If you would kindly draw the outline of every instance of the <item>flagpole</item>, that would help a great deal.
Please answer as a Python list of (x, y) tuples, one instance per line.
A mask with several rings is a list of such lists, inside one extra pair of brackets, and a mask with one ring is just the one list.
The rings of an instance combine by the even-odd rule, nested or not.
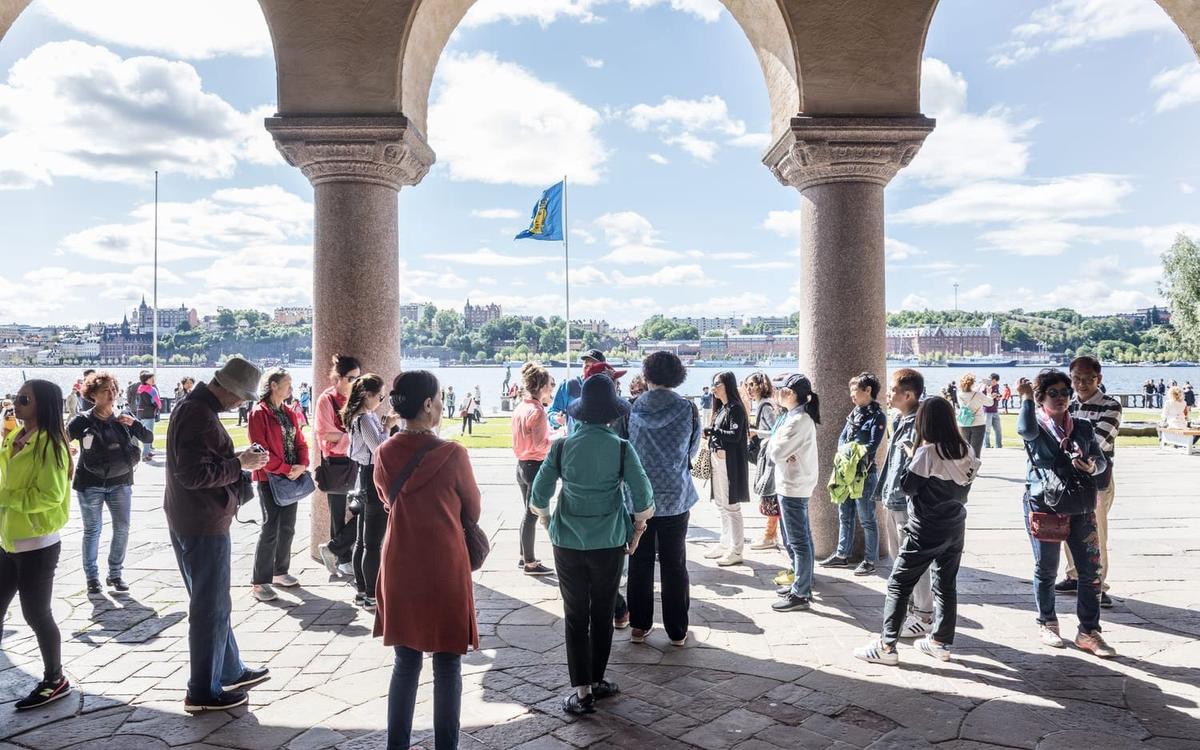
[(570, 302), (569, 283), (569, 237), (567, 191), (567, 176), (564, 174), (562, 195), (563, 203), (563, 221), (564, 275), (566, 310), (565, 328), (566, 332), (566, 380), (570, 381), (571, 364), (570, 360), (571, 340)]
[(153, 287), (153, 319), (152, 334), (153, 338), (152, 347), (152, 370), (157, 375), (158, 359), (158, 330), (159, 318), (157, 293), (158, 289), (158, 171), (155, 169), (155, 186), (154, 195), (155, 199), (154, 210), (154, 238), (153, 242), (154, 252)]

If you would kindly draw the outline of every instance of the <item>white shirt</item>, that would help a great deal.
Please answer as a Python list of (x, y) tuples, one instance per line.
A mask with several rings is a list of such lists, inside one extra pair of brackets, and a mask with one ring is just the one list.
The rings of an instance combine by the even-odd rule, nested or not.
[[(810, 498), (818, 480), (818, 452), (814, 421), (801, 407), (789, 411), (785, 422), (777, 428), (766, 444), (768, 458), (775, 464), (774, 477), (777, 494), (788, 497), (801, 498)], [(796, 461), (787, 461), (794, 456)]]
[(1186, 404), (1180, 401), (1166, 400), (1163, 405), (1161, 417), (1160, 421), (1168, 427), (1176, 429), (1188, 429), (1187, 419), (1185, 415)]

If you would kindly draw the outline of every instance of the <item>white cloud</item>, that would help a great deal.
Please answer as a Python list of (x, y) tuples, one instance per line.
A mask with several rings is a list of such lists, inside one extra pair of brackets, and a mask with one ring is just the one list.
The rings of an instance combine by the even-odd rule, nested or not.
[(595, 226), (601, 230), (610, 244), (616, 246), (635, 243), (647, 245), (658, 244), (657, 233), (648, 219), (634, 211), (624, 211), (603, 214), (594, 221)]
[(586, 67), (593, 69), (600, 69), (604, 67), (605, 62), (603, 59), (591, 57), (584, 55), (586, 56), (582, 56), (582, 60)]
[(1189, 182), (1185, 181), (1181, 181), (1178, 186), (1180, 191), (1185, 194), (1192, 194), (1196, 192), (1196, 187)]
[(1091, 43), (1119, 39), (1143, 33), (1179, 31), (1158, 4), (1147, 0), (1053, 0), (1049, 4), (1033, 11), (1027, 21), (1013, 29), (1011, 39), (999, 48), (989, 61), (994, 66), (1004, 68), (1029, 60), (1045, 52), (1056, 52), (1080, 47)]
[(771, 137), (769, 133), (756, 133), (746, 133), (729, 140), (728, 144), (733, 146), (762, 149), (767, 148), (771, 143)]
[(707, 277), (702, 267), (698, 265), (687, 264), (683, 265), (665, 267), (648, 274), (631, 276), (615, 270), (611, 275), (615, 284), (622, 287), (639, 286), (711, 286), (716, 283)]
[(1017, 255), (1028, 256), (1058, 255), (1077, 244), (1096, 245), (1106, 243), (1137, 243), (1151, 253), (1160, 253), (1168, 247), (1179, 233), (1194, 234), (1200, 231), (1200, 225), (1179, 223), (1156, 226), (1119, 227), (1048, 221), (1016, 224), (1007, 228), (985, 232), (981, 237), (990, 247)]
[(1121, 285), (1115, 285), (1101, 278), (1072, 278), (1044, 292), (1037, 292), (1027, 287), (1006, 287), (998, 289), (986, 284), (970, 290), (970, 299), (961, 292), (959, 297), (960, 305), (964, 302), (969, 302), (972, 308), (982, 310), (1008, 310), (1019, 307), (1026, 309), (1046, 309), (1061, 306), (1065, 299), (1070, 300), (1073, 308), (1086, 315), (1110, 314), (1163, 303), (1155, 294)]
[(502, 255), (486, 247), (469, 253), (438, 253), (428, 254), (423, 256), (429, 260), (475, 266), (514, 267), (532, 266), (561, 260), (561, 256), (507, 255)]
[(1186, 105), (1200, 103), (1200, 67), (1194, 60), (1179, 67), (1163, 71), (1153, 77), (1150, 83), (1150, 88), (1159, 94), (1155, 104), (1155, 111), (1160, 113), (1170, 111)]
[(624, 113), (626, 123), (637, 130), (655, 132), (664, 144), (677, 146), (699, 160), (709, 162), (713, 160), (720, 146), (714, 138), (721, 137), (730, 145), (744, 147), (765, 147), (769, 142), (769, 135), (762, 133), (747, 133), (745, 123), (730, 116), (726, 102), (720, 96), (711, 95), (696, 99), (683, 99), (667, 96), (657, 105), (637, 104)]
[[(131, 268), (109, 271), (77, 267), (43, 266), (18, 275), (0, 276), (0, 318), (33, 323), (42, 322), (53, 324), (94, 322), (99, 301), (119, 302), (121, 307), (134, 303), (153, 286), (153, 267), (148, 264)], [(168, 269), (159, 268), (160, 306), (172, 307), (184, 301), (167, 288), (181, 284), (181, 278)]]
[[(572, 287), (582, 286), (607, 285), (611, 283), (609, 276), (599, 269), (592, 265), (586, 265), (578, 268), (572, 268), (570, 272), (570, 282)], [(564, 284), (565, 273), (561, 271), (548, 271), (545, 278), (556, 284)]]
[(600, 259), (603, 262), (621, 265), (632, 264), (639, 264), (658, 265), (683, 258), (683, 253), (662, 248), (636, 244), (616, 246), (612, 251)]
[(540, 186), (558, 181), (567, 173), (575, 184), (596, 184), (608, 155), (597, 133), (601, 118), (598, 112), (554, 85), (540, 80), (518, 65), (502, 61), (487, 52), (470, 55), (445, 55), (438, 66), (434, 98), (429, 111), (429, 138), (440, 159), (449, 165), (451, 179), (480, 181), (486, 183)]
[(1133, 187), (1126, 179), (1117, 176), (1101, 174), (1084, 174), (1026, 183), (1000, 182), (980, 182), (966, 185), (932, 201), (900, 212), (895, 218), (903, 223), (926, 224), (948, 224), (990, 222), (1031, 222), (1081, 218), (1112, 214), (1119, 211), (1120, 199), (1132, 192)]
[(915, 294), (910, 294), (905, 296), (900, 307), (901, 310), (924, 310), (929, 308), (930, 304), (928, 298)]
[(698, 257), (704, 257), (706, 256), (715, 260), (729, 261), (730, 260), (748, 260), (755, 257), (753, 253), (742, 251), (726, 251), (706, 253), (696, 251), (695, 254)]
[(476, 209), (471, 211), (471, 216), (486, 219), (517, 219), (523, 217), (520, 212), (512, 209), (496, 208), (491, 209)]
[(747, 292), (738, 295), (717, 297), (711, 298), (702, 302), (672, 306), (669, 311), (672, 315), (683, 316), (731, 316), (754, 313), (758, 314), (770, 308), (770, 302), (762, 293)]
[(785, 261), (760, 261), (733, 265), (735, 268), (747, 270), (771, 270), (798, 269), (797, 263)]
[(652, 153), (648, 155), (648, 159), (653, 162), (660, 165), (664, 165), (669, 164), (669, 160), (664, 156), (660, 154), (656, 153)]
[(593, 234), (584, 229), (578, 228), (570, 228), (570, 234), (583, 240), (586, 245), (595, 244), (597, 240)]
[(711, 162), (714, 158), (719, 147), (716, 142), (697, 137), (690, 133), (685, 132), (678, 135), (663, 138), (665, 144), (677, 146), (700, 161)]
[(180, 59), (205, 59), (225, 55), (260, 57), (271, 54), (271, 42), (265, 18), (258, 4), (244, 0), (206, 0), (200, 3), (189, 0), (125, 0), (103, 3), (92, 0), (40, 0), (32, 6), (46, 16), (83, 34), (107, 43), (164, 54)]
[[(718, 20), (723, 9), (723, 5), (717, 0), (668, 0), (672, 9), (694, 15), (708, 23), (712, 23)], [(629, 6), (634, 9), (650, 7), (660, 4), (665, 0), (629, 0)]]
[(216, 95), (205, 91), (199, 74), (190, 64), (153, 57), (122, 58), (107, 49), (74, 41), (46, 43), (12, 65), (0, 96), (0, 188), (23, 188), (52, 183), (55, 177), (77, 177), (105, 181), (147, 183), (154, 169), (199, 178), (229, 178), (240, 159), (260, 163), (283, 163), (262, 126), (261, 115), (268, 106), (244, 114)]
[(479, 0), (471, 6), (461, 22), (462, 27), (471, 28), (501, 21), (516, 23), (528, 20), (535, 21), (544, 28), (560, 19), (571, 19), (586, 23), (601, 20), (592, 11), (592, 7), (602, 4), (596, 0)]
[(885, 256), (887, 261), (902, 261), (911, 259), (916, 256), (924, 254), (922, 250), (908, 243), (888, 237), (885, 240)]
[(800, 209), (794, 210), (775, 210), (769, 211), (767, 217), (762, 224), (764, 228), (783, 237), (798, 238), (802, 235), (802, 213)]

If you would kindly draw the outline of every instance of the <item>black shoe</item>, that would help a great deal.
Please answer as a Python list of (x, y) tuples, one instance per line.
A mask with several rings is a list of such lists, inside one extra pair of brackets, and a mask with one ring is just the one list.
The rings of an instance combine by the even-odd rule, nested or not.
[(827, 558), (818, 562), (818, 566), (826, 568), (844, 568), (849, 567), (849, 563), (847, 559), (836, 554), (833, 554)]
[(525, 574), (531, 576), (545, 576), (552, 575), (554, 571), (540, 563), (538, 563), (534, 568), (523, 568)]
[(248, 694), (244, 691), (226, 691), (212, 698), (196, 700), (187, 695), (184, 701), (184, 711), (190, 713), (196, 713), (208, 711), (224, 710), (246, 704), (248, 700)]
[(120, 576), (113, 578), (111, 577), (106, 579), (106, 584), (119, 593), (125, 593), (129, 591), (129, 586)]
[(1100, 597), (1100, 607), (1106, 609), (1110, 609), (1114, 606), (1114, 602), (1106, 592), (1101, 592)]
[(520, 558), (518, 561), (517, 567), (521, 569), (523, 569), (525, 565), (523, 558)]
[(807, 597), (797, 596), (789, 593), (787, 596), (783, 597), (772, 605), (772, 609), (777, 612), (788, 612), (806, 610), (810, 608), (810, 602)]
[(15, 703), (15, 710), (27, 710), (42, 706), (64, 697), (71, 692), (71, 685), (64, 676), (55, 681), (43, 681), (26, 697)]
[(608, 698), (618, 694), (620, 690), (617, 683), (605, 680), (602, 680), (592, 686), (592, 696), (597, 700)]
[(876, 568), (875, 564), (865, 560), (863, 560), (852, 573), (856, 576), (865, 576), (873, 574), (875, 572)]
[(265, 667), (257, 669), (251, 668), (246, 668), (242, 674), (234, 683), (222, 686), (223, 690), (229, 692), (241, 690), (263, 682), (269, 679), (269, 669)]
[(1059, 593), (1068, 593), (1072, 594), (1077, 593), (1078, 585), (1078, 581), (1070, 578), (1065, 578), (1054, 585), (1054, 590)]
[(87, 579), (87, 594), (103, 594), (103, 589), (101, 583), (98, 579)]
[(581, 699), (577, 694), (573, 693), (562, 700), (562, 707), (565, 713), (576, 715), (582, 715), (595, 713), (595, 700), (594, 696), (590, 694)]
[(354, 604), (361, 607), (366, 597), (365, 592), (356, 592), (354, 599)]

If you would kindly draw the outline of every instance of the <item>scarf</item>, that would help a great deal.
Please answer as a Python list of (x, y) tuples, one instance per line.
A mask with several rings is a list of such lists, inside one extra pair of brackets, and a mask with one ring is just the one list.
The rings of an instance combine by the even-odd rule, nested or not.
[(1065, 416), (1061, 427), (1045, 407), (1040, 407), (1037, 412), (1037, 417), (1039, 425), (1058, 442), (1059, 446), (1067, 453), (1071, 453), (1071, 436), (1073, 431), (1074, 421), (1069, 412)]
[(268, 400), (263, 402), (268, 408), (280, 425), (282, 434), (282, 440), (284, 452), (284, 462), (290, 465), (294, 465), (299, 461), (296, 446), (296, 429), (294, 423), (282, 404), (277, 407)]

